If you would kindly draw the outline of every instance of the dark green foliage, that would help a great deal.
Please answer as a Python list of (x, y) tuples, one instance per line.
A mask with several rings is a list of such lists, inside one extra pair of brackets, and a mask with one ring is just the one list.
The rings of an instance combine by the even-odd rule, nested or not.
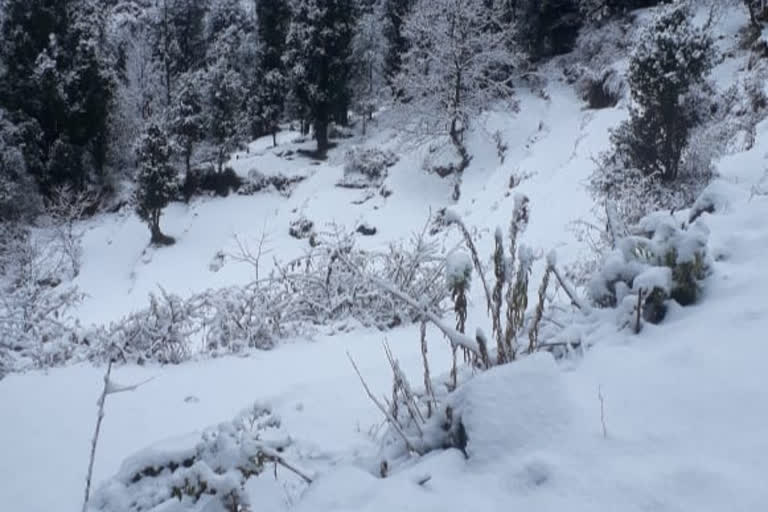
[(353, 69), (351, 57), (354, 32), (356, 24), (356, 3), (352, 0), (297, 0), (289, 32), (285, 62), (290, 66), (289, 75), (295, 97), (306, 112), (314, 127), (318, 153), (323, 153), (329, 148), (328, 127), (331, 120), (345, 118), (351, 96), (350, 85)]
[(517, 37), (526, 53), (534, 60), (570, 52), (573, 48), (583, 21), (579, 8), (579, 0), (519, 0), (515, 2), (513, 20), (517, 22), (518, 32)]
[(409, 47), (409, 43), (403, 32), (403, 25), (416, 0), (384, 0), (384, 8), (383, 33), (387, 43), (386, 52), (384, 58), (384, 73), (387, 80), (391, 86), (397, 87), (393, 80), (401, 71), (403, 56)]
[(36, 189), (36, 185), (27, 170), (27, 162), (33, 162), (40, 157), (33, 153), (40, 148), (35, 138), (39, 132), (33, 129), (37, 126), (34, 122), (22, 123), (14, 123), (4, 111), (0, 108), (0, 223), (11, 221), (25, 220), (37, 213), (41, 206), (41, 202)]
[(35, 177), (43, 192), (48, 193), (57, 185), (71, 185), (80, 190), (88, 184), (101, 181), (104, 177), (108, 140), (107, 123), (114, 87), (112, 72), (102, 51), (106, 47), (104, 32), (105, 22), (103, 8), (100, 3), (89, 0), (41, 0), (37, 1), (7, 0), (0, 35), (0, 60), (5, 63), (0, 69), (0, 105), (15, 118), (34, 128), (40, 134), (26, 139), (27, 144), (36, 143), (37, 149), (27, 148), (26, 154), (40, 155), (26, 162), (27, 171)]
[(259, 71), (256, 85), (254, 89), (255, 95), (250, 104), (249, 112), (258, 124), (252, 131), (253, 136), (266, 133), (273, 135), (273, 144), (276, 145), (276, 133), (279, 128), (278, 124), (282, 115), (287, 84), (285, 65), (283, 61), (287, 36), (290, 24), (291, 12), (287, 0), (261, 0), (256, 3), (257, 32), (260, 43), (258, 62)]
[(671, 0), (579, 0), (581, 13), (585, 17), (587, 21), (595, 21), (600, 22), (612, 17), (624, 15), (633, 10), (650, 7), (661, 4), (670, 3)]
[(168, 114), (170, 131), (181, 151), (184, 160), (186, 174), (191, 171), (191, 161), (195, 147), (205, 136), (205, 121), (203, 109), (203, 90), (204, 84), (199, 73), (189, 73), (182, 76)]
[(209, 71), (206, 129), (209, 139), (215, 147), (215, 160), (217, 169), (220, 173), (231, 152), (238, 149), (242, 138), (244, 123), (242, 115), (246, 92), (241, 81), (242, 76), (221, 62)]
[(712, 67), (714, 58), (713, 42), (706, 32), (691, 25), (689, 11), (681, 6), (670, 10), (657, 17), (650, 29), (644, 34), (630, 61), (628, 80), (633, 100), (629, 120), (621, 125), (611, 136), (616, 155), (630, 167), (639, 169), (645, 176), (654, 176), (667, 183), (675, 180), (678, 176), (681, 164), (681, 157), (687, 144), (690, 131), (698, 121), (695, 99), (688, 94), (696, 87), (702, 85), (707, 74)]
[(151, 233), (151, 240), (152, 244), (169, 245), (175, 241), (161, 232), (159, 224), (162, 211), (176, 195), (178, 191), (176, 170), (171, 165), (172, 152), (168, 137), (164, 130), (156, 124), (151, 123), (140, 141), (137, 153), (139, 165), (139, 171), (137, 177), (137, 188), (135, 193), (136, 211), (140, 218), (147, 223)]

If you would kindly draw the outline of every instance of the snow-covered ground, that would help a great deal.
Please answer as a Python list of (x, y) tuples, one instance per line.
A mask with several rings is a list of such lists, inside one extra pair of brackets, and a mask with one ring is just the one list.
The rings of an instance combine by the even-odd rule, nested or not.
[[(134, 392), (109, 396), (95, 468), (96, 483), (115, 475), (125, 457), (156, 443), (183, 442), (204, 428), (229, 419), (255, 401), (271, 403), (299, 448), (305, 466), (317, 472), (317, 481), (300, 495), (264, 474), (252, 497), (257, 509), (323, 511), (462, 510), (620, 510), (624, 511), (761, 510), (768, 504), (768, 438), (763, 435), (768, 418), (768, 392), (762, 372), (768, 352), (768, 273), (764, 261), (768, 250), (768, 195), (760, 195), (768, 150), (768, 122), (761, 123), (753, 149), (724, 157), (717, 165), (722, 176), (712, 187), (724, 200), (724, 209), (703, 219), (711, 231), (709, 251), (716, 260), (701, 305), (674, 310), (661, 326), (647, 326), (639, 336), (619, 331), (610, 322), (596, 326), (589, 341), (594, 346), (581, 358), (557, 364), (544, 354), (482, 374), (465, 387), (458, 398), (471, 405), (473, 414), (467, 421), (470, 459), (455, 450), (431, 453), (384, 480), (371, 473), (370, 461), (379, 448), (369, 432), (383, 420), (361, 387), (345, 353), (352, 354), (372, 389), (388, 393), (391, 372), (380, 344), (386, 338), (409, 376), (422, 374), (417, 327), (403, 327), (386, 333), (364, 329), (284, 343), (274, 350), (170, 366), (118, 367), (112, 377), (123, 384), (154, 378)], [(592, 200), (585, 188), (594, 156), (607, 147), (609, 130), (626, 116), (625, 108), (585, 111), (570, 85), (551, 79), (546, 97), (521, 89), (519, 114), (494, 113), (468, 142), (475, 159), (466, 173), (458, 205), (450, 202), (451, 183), (421, 170), (423, 151), (408, 146), (391, 130), (382, 130), (368, 139), (346, 141), (318, 166), (298, 156), (290, 160), (279, 156), (296, 134), (286, 133), (275, 151), (262, 139), (231, 161), (236, 171), (308, 176), (287, 199), (275, 193), (205, 199), (170, 206), (162, 219), (163, 230), (178, 239), (174, 247), (147, 249), (148, 231), (132, 213), (103, 215), (89, 222), (84, 244), (84, 263), (77, 284), (89, 295), (77, 313), (83, 324), (107, 323), (146, 305), (147, 294), (158, 287), (183, 295), (253, 279), (252, 267), (231, 262), (215, 273), (208, 267), (218, 251), (235, 251), (235, 236), (255, 244), (264, 231), (270, 252), (263, 271), (269, 271), (272, 256), (284, 261), (304, 253), (308, 241), (290, 238), (287, 225), (302, 214), (322, 227), (335, 222), (353, 230), (362, 221), (378, 228), (376, 236), (359, 238), (364, 247), (380, 247), (420, 229), (430, 212), (450, 205), (481, 237), (480, 250), (489, 255), (495, 227), (509, 223), (515, 193), (524, 193), (531, 199), (532, 217), (524, 242), (541, 251), (556, 249), (562, 265), (578, 260), (584, 250), (571, 228), (571, 221), (592, 218)], [(7, 376), (0, 384), (0, 509), (35, 512), (80, 508), (103, 368), (83, 365)], [(393, 194), (386, 198), (340, 187), (344, 149), (361, 142), (397, 151), (401, 157), (385, 182)], [(435, 373), (448, 371), (450, 355), (446, 341), (430, 330), (430, 362)], [(743, 55), (725, 61), (716, 71), (721, 87), (745, 64)], [(501, 165), (490, 134), (498, 130), (509, 147)], [(726, 15), (720, 29), (732, 42), (739, 24)], [(482, 316), (483, 302), (476, 286), (473, 315)], [(510, 175), (529, 176), (514, 190), (509, 190)]]

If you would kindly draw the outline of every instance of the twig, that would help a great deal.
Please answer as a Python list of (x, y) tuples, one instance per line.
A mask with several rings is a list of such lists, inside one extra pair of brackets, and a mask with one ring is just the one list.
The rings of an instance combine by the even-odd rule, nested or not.
[(426, 321), (422, 321), (420, 327), (421, 348), (424, 371), (424, 379), (425, 391), (427, 395), (427, 416), (429, 419), (432, 415), (433, 407), (437, 409), (437, 401), (432, 386), (429, 367), (427, 354), (428, 350), (426, 338)]
[(98, 411), (95, 429), (91, 444), (91, 449), (88, 469), (86, 479), (86, 484), (82, 512), (86, 512), (89, 499), (91, 485), (96, 451), (101, 426), (104, 416), (104, 409), (106, 397), (109, 393), (110, 383), (110, 377), (112, 365), (111, 359), (108, 364), (107, 370), (103, 378), (104, 384), (102, 392), (97, 402)]
[(635, 334), (639, 334), (642, 329), (641, 317), (642, 311), (642, 302), (644, 295), (644, 290), (639, 288), (638, 293), (638, 299), (636, 309), (636, 317), (635, 330)]
[(364, 379), (360, 371), (349, 352), (346, 353), (366, 392), (369, 397), (384, 415), (389, 423), (400, 436), (404, 442), (407, 449), (419, 455), (423, 455), (422, 451), (415, 448), (403, 431), (395, 418), (393, 418), (371, 391)]
[(337, 257), (344, 263), (356, 274), (360, 277), (369, 281), (383, 290), (401, 300), (422, 314), (427, 319), (442, 331), (444, 335), (448, 338), (452, 345), (460, 346), (468, 350), (474, 354), (480, 357), (480, 350), (476, 342), (467, 336), (444, 324), (440, 318), (414, 299), (397, 289), (392, 285), (374, 277), (365, 275), (340, 252)]
[(548, 265), (545, 271), (538, 293), (538, 301), (529, 331), (529, 340), (528, 353), (530, 354), (534, 352), (537, 348), (539, 328), (544, 311), (547, 289), (549, 285), (550, 276), (553, 272), (554, 265)]
[(604, 401), (604, 397), (602, 393), (601, 386), (598, 386), (598, 398), (600, 402), (600, 413), (602, 429), (603, 436), (606, 440), (608, 436), (605, 418)]
[(303, 472), (288, 462), (276, 451), (262, 446), (259, 450), (263, 455), (271, 461), (279, 464), (300, 477), (308, 484), (312, 484), (313, 480)]
[(88, 469), (86, 479), (86, 484), (82, 512), (86, 512), (90, 495), (90, 490), (92, 479), (97, 445), (99, 437), (102, 422), (105, 415), (104, 410), (107, 395), (128, 391), (132, 391), (154, 379), (153, 377), (134, 385), (120, 385), (113, 382), (110, 377), (113, 361), (111, 356), (107, 369), (103, 378), (104, 384), (102, 392), (97, 402), (98, 411), (95, 429), (91, 444), (91, 449)]
[(554, 264), (551, 268), (552, 273), (554, 274), (560, 286), (569, 297), (573, 305), (574, 305), (585, 314), (589, 314), (591, 311), (591, 307), (579, 298), (577, 294), (572, 290), (568, 284), (563, 278), (555, 265)]

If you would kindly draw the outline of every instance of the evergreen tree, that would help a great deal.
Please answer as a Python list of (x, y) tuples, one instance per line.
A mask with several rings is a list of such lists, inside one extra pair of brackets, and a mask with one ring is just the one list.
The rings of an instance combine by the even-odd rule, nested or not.
[(256, 3), (257, 34), (260, 43), (258, 68), (261, 76), (259, 82), (255, 88), (256, 96), (253, 101), (254, 106), (253, 113), (263, 131), (272, 135), (273, 139), (273, 145), (277, 145), (276, 134), (279, 128), (278, 124), (284, 108), (284, 100), (287, 81), (285, 66), (283, 59), (291, 16), (290, 6), (286, 0), (261, 0)]
[(658, 15), (650, 26), (639, 39), (639, 43), (631, 57), (628, 78), (632, 99), (630, 118), (613, 133), (612, 140), (618, 156), (629, 166), (639, 169), (645, 176), (656, 176), (663, 182), (671, 182), (677, 178), (683, 152), (687, 144), (690, 131), (697, 121), (696, 101), (689, 93), (703, 83), (714, 62), (713, 40), (706, 32), (693, 26), (690, 21), (691, 13), (684, 7), (675, 7)]
[(208, 86), (207, 103), (205, 108), (206, 116), (206, 130), (211, 142), (215, 148), (215, 158), (218, 172), (223, 171), (223, 167), (230, 154), (239, 148), (243, 138), (244, 127), (243, 110), (245, 99), (245, 91), (240, 74), (220, 61), (208, 71)]
[(140, 140), (137, 152), (139, 170), (136, 178), (137, 186), (135, 194), (136, 211), (140, 218), (148, 225), (151, 235), (151, 243), (158, 245), (170, 245), (174, 243), (174, 239), (162, 233), (160, 227), (160, 220), (163, 210), (175, 196), (178, 191), (177, 174), (171, 163), (172, 151), (167, 135), (157, 123), (151, 123)]
[(351, 53), (356, 20), (356, 4), (354, 0), (295, 0), (293, 11), (293, 16), (288, 35), (287, 49), (284, 61), (290, 66), (289, 75), (296, 99), (306, 110), (313, 124), (318, 152), (322, 154), (329, 148), (328, 125), (334, 117), (343, 118), (349, 106), (350, 90), (350, 80), (353, 69)]
[(87, 183), (100, 180), (104, 176), (108, 137), (107, 123), (114, 87), (113, 74), (103, 50), (106, 46), (104, 29), (105, 19), (103, 6), (97, 0), (42, 0), (31, 2), (19, 0), (6, 0), (0, 35), (0, 59), (5, 63), (0, 68), (0, 106), (16, 118), (34, 120), (41, 132), (39, 152), (43, 155), (39, 161), (27, 163), (27, 168), (36, 178), (43, 192), (50, 192), (56, 185), (69, 184), (81, 190)]
[(26, 220), (34, 216), (42, 206), (35, 184), (27, 170), (27, 162), (36, 160), (33, 155), (25, 154), (25, 150), (34, 149), (36, 144), (29, 144), (30, 140), (29, 134), (24, 133), (23, 126), (13, 122), (7, 113), (0, 108), (0, 223)]
[(353, 89), (354, 108), (361, 116), (363, 123), (363, 134), (365, 134), (368, 120), (372, 117), (382, 96), (381, 92), (386, 81), (384, 56), (387, 44), (380, 26), (380, 21), (382, 17), (382, 6), (375, 2), (371, 5), (363, 6), (353, 43), (353, 60), (354, 64)]
[[(572, 50), (582, 24), (582, 18), (579, 7), (579, 0), (517, 0), (511, 13), (508, 18), (513, 24), (514, 37), (529, 56), (535, 60), (566, 53)], [(508, 10), (508, 0), (501, 0)]]
[(170, 130), (182, 152), (186, 174), (189, 175), (191, 168), (191, 161), (195, 147), (203, 138), (204, 134), (205, 122), (203, 108), (203, 89), (204, 85), (200, 72), (188, 72), (180, 77), (178, 87), (171, 106), (168, 118)]
[(394, 80), (400, 72), (402, 64), (402, 60), (403, 56), (408, 49), (408, 39), (403, 33), (403, 26), (416, 0), (383, 0), (383, 34), (386, 41), (386, 49), (384, 57), (384, 74), (391, 86), (396, 86)]

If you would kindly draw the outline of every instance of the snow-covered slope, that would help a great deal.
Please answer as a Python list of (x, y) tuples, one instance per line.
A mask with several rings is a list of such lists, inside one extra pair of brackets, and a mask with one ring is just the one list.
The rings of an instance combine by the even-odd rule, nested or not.
[[(585, 357), (557, 365), (546, 354), (488, 372), (467, 385), (458, 399), (471, 405), (469, 460), (456, 450), (432, 453), (383, 480), (369, 472), (377, 447), (369, 432), (383, 419), (364, 393), (345, 355), (349, 350), (374, 391), (388, 393), (391, 375), (380, 343), (386, 338), (407, 374), (421, 375), (417, 327), (399, 328), (385, 334), (365, 329), (282, 344), (272, 351), (162, 367), (125, 366), (114, 369), (115, 381), (127, 383), (154, 379), (133, 392), (109, 397), (95, 468), (97, 483), (115, 474), (124, 458), (155, 443), (186, 443), (203, 428), (228, 419), (256, 400), (271, 403), (296, 441), (304, 466), (318, 472), (318, 479), (303, 495), (264, 474), (252, 490), (257, 509), (324, 511), (459, 510), (760, 510), (768, 501), (765, 425), (768, 391), (762, 381), (762, 363), (768, 356), (768, 273), (764, 262), (768, 249), (768, 195), (760, 195), (768, 145), (768, 122), (759, 124), (753, 148), (724, 157), (717, 165), (722, 176), (712, 187), (725, 207), (702, 219), (711, 231), (710, 250), (716, 261), (701, 304), (673, 311), (661, 327), (647, 326), (639, 336), (619, 331), (610, 323), (595, 325)], [(421, 170), (423, 154), (387, 128), (368, 139), (346, 141), (322, 164), (277, 156), (296, 134), (285, 134), (277, 151), (260, 140), (230, 162), (242, 176), (251, 171), (308, 176), (287, 199), (274, 192), (172, 205), (163, 217), (164, 230), (179, 241), (172, 248), (147, 249), (147, 228), (130, 213), (105, 215), (89, 221), (79, 285), (88, 295), (78, 314), (84, 324), (109, 322), (146, 305), (147, 294), (159, 286), (182, 295), (253, 279), (248, 265), (229, 263), (216, 273), (208, 267), (217, 252), (235, 250), (235, 235), (254, 243), (266, 230), (270, 257), (287, 260), (304, 252), (308, 242), (288, 236), (288, 223), (304, 214), (321, 227), (333, 222), (353, 229), (363, 221), (379, 228), (376, 236), (359, 238), (364, 247), (380, 247), (420, 229), (430, 212), (449, 205), (479, 232), (481, 252), (489, 255), (495, 227), (509, 223), (515, 192), (531, 198), (532, 218), (524, 241), (542, 252), (557, 248), (562, 264), (577, 260), (584, 249), (569, 226), (572, 221), (591, 218), (592, 201), (583, 185), (594, 167), (591, 158), (607, 147), (608, 131), (627, 115), (624, 108), (587, 112), (570, 87), (554, 78), (546, 87), (547, 97), (521, 89), (519, 114), (493, 113), (471, 137), (472, 164), (466, 173), (459, 204), (450, 203), (451, 184)], [(103, 368), (84, 365), (8, 376), (0, 382), (0, 508), (36, 512), (77, 509), (80, 503)], [(341, 179), (344, 150), (361, 142), (401, 153), (385, 184), (394, 193), (386, 198), (334, 186)], [(436, 333), (430, 333), (430, 363), (436, 373), (449, 369), (449, 347)], [(725, 87), (746, 64), (739, 53), (717, 68), (718, 83)], [(724, 47), (734, 40), (739, 24), (734, 14), (721, 23)], [(502, 165), (490, 134), (498, 130), (509, 147)], [(474, 290), (474, 316), (484, 315), (480, 290)], [(529, 176), (514, 190), (509, 189), (510, 175)]]

